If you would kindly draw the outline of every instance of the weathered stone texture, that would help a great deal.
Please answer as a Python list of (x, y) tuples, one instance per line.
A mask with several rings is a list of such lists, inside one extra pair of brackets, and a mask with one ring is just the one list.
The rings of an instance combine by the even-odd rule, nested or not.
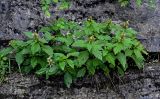
[(139, 35), (143, 38), (142, 43), (144, 44), (148, 51), (153, 52), (159, 52), (160, 50), (160, 46), (159, 48), (160, 43), (156, 40), (153, 40), (149, 38), (157, 39), (157, 37), (160, 37), (160, 0), (155, 0), (156, 2), (153, 8), (148, 2), (150, 0), (145, 0), (145, 2), (139, 7), (136, 6), (133, 0), (130, 1), (132, 1), (130, 5), (126, 7), (122, 7), (115, 1), (117, 0), (72, 0), (71, 5), (71, 7), (67, 10), (61, 11), (57, 10), (57, 6), (53, 5), (50, 11), (52, 15), (52, 17), (48, 19), (48, 18), (44, 16), (39, 3), (39, 0), (1, 0), (0, 3), (0, 40), (20, 39), (24, 39), (22, 33), (26, 31), (33, 31), (33, 32), (38, 30), (38, 28), (46, 24), (50, 21), (55, 19), (59, 17), (63, 17), (76, 21), (81, 21), (91, 16), (96, 20), (99, 21), (103, 21), (110, 18), (115, 21), (120, 22), (122, 22), (128, 20), (130, 21), (130, 26), (134, 28), (139, 32), (138, 36)]

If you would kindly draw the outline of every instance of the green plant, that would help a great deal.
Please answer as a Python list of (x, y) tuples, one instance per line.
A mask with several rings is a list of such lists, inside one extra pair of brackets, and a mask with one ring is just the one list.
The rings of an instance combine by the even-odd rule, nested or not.
[(11, 54), (12, 50), (12, 48), (10, 47), (3, 49), (0, 51), (0, 81), (3, 81), (4, 77), (7, 73), (7, 71), (8, 69), (10, 73), (10, 59), (8, 59), (8, 54)]
[[(25, 41), (19, 40), (11, 40), (9, 49), (10, 48), (14, 54), (15, 60), (18, 65), (20, 72), (30, 73), (33, 72), (41, 76), (45, 75), (47, 80), (50, 77), (57, 75), (64, 75), (64, 82), (68, 88), (71, 84), (71, 83), (79, 77), (83, 77), (88, 74), (93, 75), (95, 74), (97, 70), (102, 70), (105, 75), (109, 75), (111, 70), (117, 71), (120, 76), (124, 75), (124, 73), (127, 69), (129, 65), (126, 63), (129, 59), (133, 60), (138, 68), (143, 68), (143, 64), (144, 60), (142, 53), (147, 54), (143, 47), (140, 43), (136, 38), (136, 31), (128, 27), (128, 21), (121, 25), (115, 24), (110, 20), (102, 23), (98, 23), (91, 19), (89, 19), (81, 25), (75, 22), (62, 19), (59, 19), (51, 25), (46, 27), (42, 27), (39, 32), (41, 34), (29, 32), (25, 32), (25, 35), (29, 38)], [(8, 55), (6, 54), (1, 56)]]
[[(22, 70), (22, 71), (27, 73), (33, 70), (35, 70), (41, 68), (47, 67), (50, 65), (47, 62), (47, 58), (53, 55), (53, 50), (48, 44), (47, 46), (48, 42), (48, 39), (53, 37), (49, 34), (45, 34), (47, 35), (47, 39), (44, 37), (41, 38), (37, 33), (27, 32), (25, 32), (25, 34), (29, 39), (26, 41), (16, 40), (12, 40), (10, 43), (11, 47), (14, 49), (14, 53), (16, 53), (15, 55), (15, 59), (18, 65), (20, 70)], [(21, 67), (22, 65), (22, 69)]]
[(135, 62), (139, 69), (143, 67), (143, 63), (144, 59), (142, 55), (142, 53), (147, 54), (144, 49), (144, 48), (136, 38), (136, 31), (130, 28), (128, 28), (128, 22), (125, 23), (121, 25), (116, 24), (112, 23), (112, 21), (111, 20), (106, 22), (100, 23), (95, 22), (94, 20), (90, 19), (84, 22), (83, 25), (78, 25), (77, 23), (68, 21), (61, 19), (59, 19), (50, 26), (49, 27), (45, 27), (40, 30), (42, 32), (54, 32), (55, 37), (53, 41), (58, 42), (58, 46), (54, 44), (53, 50), (54, 49), (55, 55), (53, 59), (55, 63), (59, 62), (56, 64), (60, 67), (64, 74), (64, 79), (67, 86), (71, 84), (72, 80), (74, 80), (78, 77), (83, 77), (87, 72), (91, 75), (94, 75), (96, 71), (100, 69), (104, 71), (104, 74), (109, 75), (110, 70), (116, 70), (120, 75), (124, 75), (124, 70), (125, 72), (128, 67), (127, 60), (131, 59)]
[(53, 3), (57, 4), (58, 3), (59, 4), (58, 7), (59, 10), (67, 9), (69, 6), (70, 5), (68, 1), (64, 0), (60, 0), (62, 2), (58, 2), (60, 1), (58, 0), (41, 0), (41, 4), (42, 8), (43, 11), (46, 16), (50, 17), (51, 15), (49, 11), (50, 5)]
[[(131, 0), (118, 0), (118, 2), (122, 5), (120, 6), (124, 6), (128, 5)], [(136, 4), (136, 5), (140, 6), (142, 2), (142, 0), (135, 0)], [(134, 1), (133, 0), (133, 2), (134, 2)]]
[[(129, 3), (133, 3), (134, 5), (134, 1), (137, 6), (141, 6), (141, 5), (143, 1), (144, 0), (118, 0), (118, 2), (122, 5), (120, 6), (125, 6), (129, 4)], [(148, 2), (150, 5), (150, 7), (154, 8), (155, 6), (155, 1), (157, 0), (148, 0)]]

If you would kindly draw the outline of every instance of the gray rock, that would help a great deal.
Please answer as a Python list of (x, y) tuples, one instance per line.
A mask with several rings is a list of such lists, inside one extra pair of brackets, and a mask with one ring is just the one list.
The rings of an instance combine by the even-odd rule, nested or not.
[(23, 32), (28, 31), (32, 31), (34, 32), (38, 30), (38, 28), (49, 23), (48, 22), (55, 19), (59, 17), (64, 17), (68, 19), (80, 22), (80, 21), (85, 20), (89, 17), (92, 16), (95, 20), (99, 21), (103, 21), (110, 18), (114, 21), (119, 21), (123, 22), (124, 21), (129, 20), (130, 24), (131, 27), (136, 29), (139, 33), (139, 35), (144, 36), (142, 37), (146, 39), (141, 40), (141, 41), (145, 46), (149, 52), (159, 52), (160, 50), (159, 43), (159, 39), (157, 42), (150, 39), (155, 37), (159, 38), (160, 36), (159, 31), (160, 33), (160, 1), (158, 0), (157, 0), (153, 8), (149, 3), (148, 4), (149, 0), (145, 0), (141, 6), (139, 7), (136, 6), (134, 0), (131, 0), (131, 4), (127, 7), (121, 7), (117, 2), (110, 0), (72, 0), (71, 3), (71, 7), (67, 10), (65, 10), (61, 11), (57, 10), (57, 6), (52, 6), (50, 10), (52, 17), (48, 18), (44, 16), (39, 3), (39, 0), (34, 1), (32, 0), (1, 0), (0, 3), (0, 40), (21, 39), (25, 38), (24, 37)]
[[(82, 80), (79, 81), (80, 85), (76, 82), (71, 86), (75, 86), (68, 89), (63, 87), (62, 85), (62, 81), (56, 78), (53, 79), (55, 80), (49, 80), (41, 79), (41, 80), (36, 77), (32, 75), (25, 75), (21, 76), (21, 74), (17, 73), (12, 74), (8, 76), (5, 80), (5, 83), (0, 84), (0, 95), (1, 99), (159, 99), (160, 97), (160, 64), (146, 64), (144, 69), (143, 71), (135, 70), (130, 70), (126, 73), (124, 77), (120, 77), (116, 76), (114, 77), (119, 77), (115, 79), (111, 78), (109, 79), (111, 80), (107, 80), (108, 78), (101, 74), (96, 74), (93, 78), (89, 78), (87, 77)], [(98, 82), (96, 81), (94, 80), (98, 80)]]

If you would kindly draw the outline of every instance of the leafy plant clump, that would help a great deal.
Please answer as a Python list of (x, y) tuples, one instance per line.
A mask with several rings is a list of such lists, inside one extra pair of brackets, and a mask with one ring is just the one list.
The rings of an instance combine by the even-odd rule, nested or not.
[(52, 3), (57, 4), (58, 4), (58, 8), (59, 10), (63, 10), (69, 8), (70, 3), (66, 0), (41, 0), (41, 6), (44, 13), (47, 17), (50, 17), (51, 15), (49, 11), (50, 6)]
[[(10, 67), (5, 63), (7, 55), (12, 56), (15, 60), (18, 65), (18, 69), (23, 73), (34, 73), (41, 76), (45, 75), (47, 79), (56, 75), (64, 75), (64, 83), (69, 88), (73, 81), (80, 77), (83, 77), (88, 74), (93, 76), (97, 70), (102, 70), (106, 76), (110, 74), (111, 71), (116, 71), (121, 76), (123, 76), (125, 71), (129, 68), (128, 60), (133, 60), (139, 69), (143, 68), (143, 64), (144, 60), (142, 54), (147, 54), (140, 42), (136, 38), (136, 31), (128, 27), (128, 22), (120, 25), (119, 24), (115, 24), (110, 20), (102, 23), (98, 23), (91, 19), (89, 19), (80, 25), (78, 23), (61, 19), (59, 19), (49, 26), (48, 27), (44, 27), (40, 29), (39, 33), (26, 32), (25, 35), (29, 38), (25, 41), (19, 40), (12, 40), (8, 48), (4, 49), (0, 52), (1, 58), (0, 63), (1, 61), (1, 66), (0, 70), (3, 74)], [(8, 57), (9, 60), (11, 57)]]

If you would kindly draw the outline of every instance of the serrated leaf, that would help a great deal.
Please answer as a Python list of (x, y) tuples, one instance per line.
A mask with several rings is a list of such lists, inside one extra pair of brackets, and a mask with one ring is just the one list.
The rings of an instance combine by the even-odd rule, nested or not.
[(86, 47), (86, 42), (83, 40), (79, 40), (75, 41), (72, 45), (74, 47)]
[(75, 56), (73, 57), (78, 57), (79, 56), (79, 52), (71, 52), (73, 53), (69, 53), (68, 52), (67, 57)]
[(84, 76), (86, 73), (86, 68), (83, 68), (79, 70), (77, 74), (77, 77), (84, 77)]
[(143, 59), (139, 59), (134, 55), (132, 55), (132, 58), (136, 64), (139, 69), (143, 68), (144, 66), (144, 60)]
[(87, 51), (84, 51), (80, 52), (80, 53), (78, 57), (78, 60), (79, 66), (83, 66), (81, 65), (85, 64), (89, 57), (89, 53)]
[(68, 9), (70, 4), (68, 3), (70, 2), (64, 1), (59, 5), (58, 9), (59, 8), (61, 10)]
[(122, 51), (124, 47), (123, 44), (119, 43), (117, 43), (113, 49), (115, 55), (116, 54), (117, 54)]
[(52, 40), (52, 36), (51, 33), (47, 32), (46, 33), (45, 31), (44, 36), (47, 40)]
[(99, 35), (96, 37), (100, 40), (103, 40), (108, 41), (106, 40), (111, 40), (111, 37), (107, 35), (103, 36), (105, 35)]
[(44, 32), (47, 33), (45, 32), (49, 33), (50, 30), (51, 32), (51, 28), (49, 27), (43, 27), (38, 31), (40, 32)]
[(26, 44), (24, 41), (16, 40), (15, 41), (16, 45), (19, 46), (23, 47), (27, 45)]
[(97, 59), (93, 59), (92, 61), (93, 65), (95, 68), (101, 66), (99, 65), (103, 65), (103, 62), (101, 60)]
[(51, 15), (49, 11), (47, 10), (46, 9), (45, 14), (49, 19), (51, 16)]
[(111, 63), (114, 67), (115, 66), (115, 62), (116, 58), (114, 54), (110, 53), (108, 53), (105, 57), (105, 59), (109, 62), (107, 63)]
[(128, 49), (126, 50), (125, 51), (125, 55), (129, 57), (131, 57), (133, 53), (133, 50)]
[(12, 47), (8, 47), (3, 49), (0, 51), (0, 54), (3, 56), (5, 56), (11, 52), (12, 52), (13, 48)]
[(117, 56), (117, 58), (121, 64), (124, 70), (126, 70), (126, 66), (127, 62), (126, 61), (126, 57), (123, 53), (119, 53)]
[(57, 37), (56, 40), (60, 42), (64, 43), (68, 46), (72, 44), (73, 40), (73, 39), (69, 37), (65, 38), (67, 37)]
[(53, 66), (49, 68), (47, 72), (46, 70), (46, 77), (48, 80), (49, 76), (56, 74), (58, 70), (57, 66)]
[(124, 72), (123, 69), (121, 69), (118, 65), (117, 69), (118, 67), (118, 72), (120, 76), (124, 76)]
[(74, 62), (72, 60), (68, 59), (67, 60), (68, 65), (72, 68), (74, 68)]
[(87, 44), (87, 48), (89, 52), (91, 52), (92, 46), (92, 44)]
[(94, 75), (95, 73), (95, 69), (96, 69), (93, 64), (92, 60), (87, 61), (87, 62), (86, 66), (87, 64), (87, 69), (89, 72), (89, 74)]
[(31, 58), (31, 64), (33, 68), (35, 68), (38, 62), (36, 57), (32, 57), (34, 58)]
[(108, 76), (110, 71), (108, 67), (104, 65), (101, 65), (101, 68), (106, 76)]
[(137, 58), (139, 59), (143, 59), (143, 57), (141, 53), (142, 52), (137, 49), (134, 49), (134, 52)]
[(92, 54), (97, 58), (100, 60), (102, 60), (102, 51), (100, 50), (102, 50), (101, 46), (97, 45), (93, 45), (92, 48)]
[(17, 52), (19, 53), (16, 53), (15, 58), (18, 65), (21, 65), (23, 62), (24, 61), (24, 57), (22, 53), (21, 52)]
[(64, 82), (67, 87), (70, 88), (70, 86), (72, 83), (72, 77), (67, 71), (64, 76)]
[(44, 44), (47, 44), (48, 42), (48, 40), (47, 42), (45, 38), (39, 38), (39, 41)]
[(50, 56), (54, 55), (53, 54), (53, 50), (52, 47), (51, 47), (47, 45), (46, 45), (42, 47), (42, 50)]
[(60, 62), (59, 65), (60, 69), (64, 71), (66, 63), (64, 62)]
[(41, 49), (39, 44), (37, 43), (33, 43), (31, 47), (31, 51), (33, 55), (34, 54), (40, 51)]
[(30, 48), (26, 47), (26, 48), (22, 50), (22, 54), (29, 54), (30, 52)]
[(29, 38), (33, 38), (33, 33), (31, 32), (24, 32), (25, 36), (27, 36)]
[(47, 68), (41, 68), (40, 70), (36, 71), (37, 76), (38, 75), (42, 75), (47, 73), (45, 72), (49, 69)]

